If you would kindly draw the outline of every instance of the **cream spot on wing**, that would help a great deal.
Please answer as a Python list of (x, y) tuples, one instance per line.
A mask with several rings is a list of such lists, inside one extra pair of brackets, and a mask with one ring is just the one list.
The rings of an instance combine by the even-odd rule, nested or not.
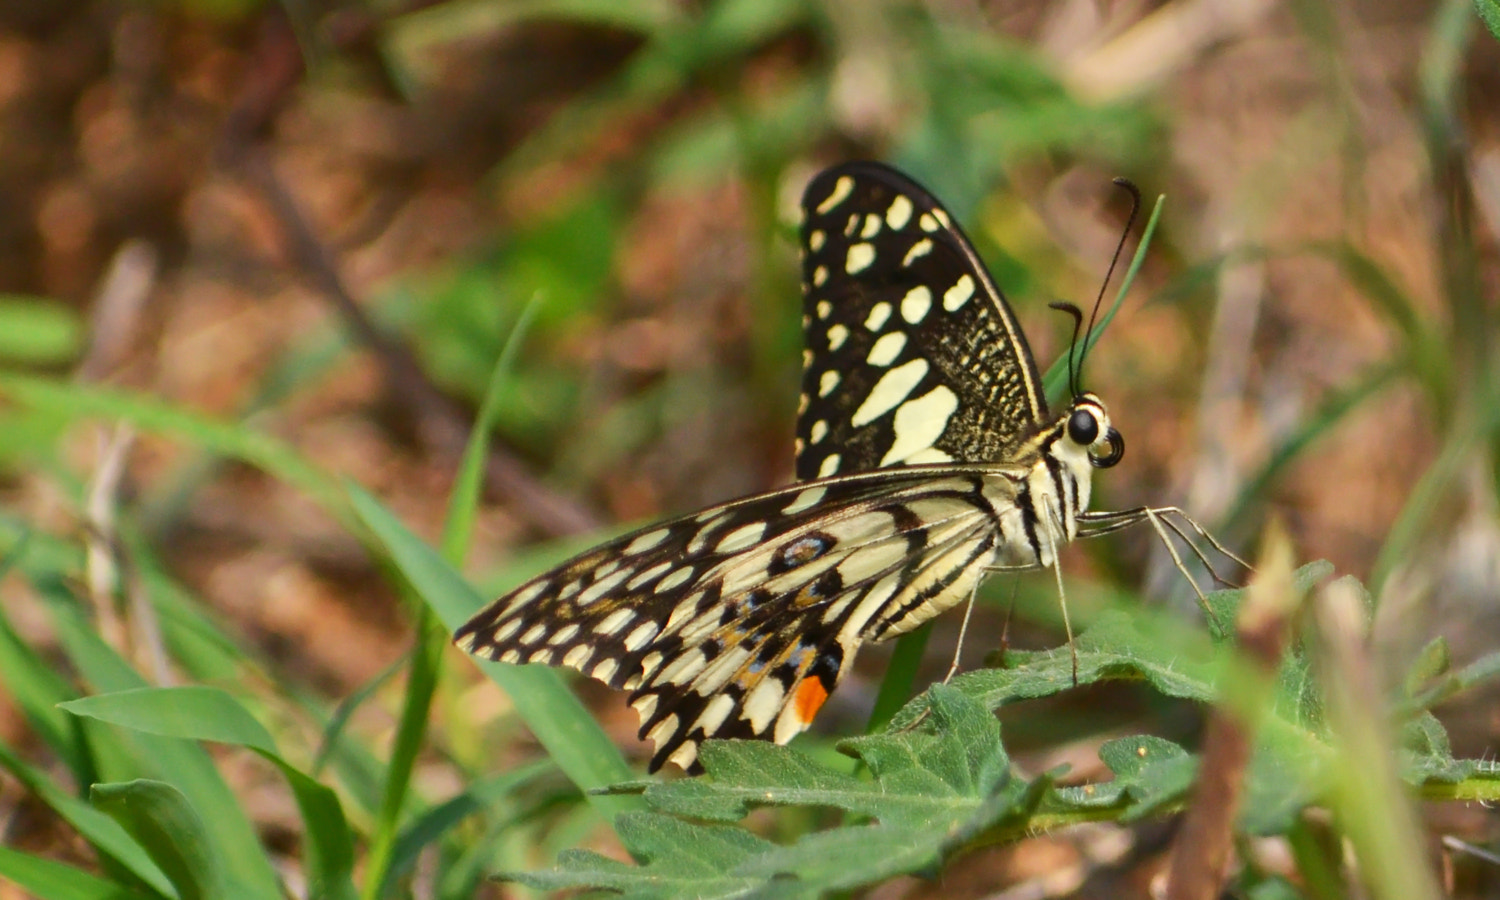
[(846, 199), (852, 191), (854, 186), (854, 179), (849, 176), (839, 176), (832, 191), (815, 209), (818, 214), (826, 214)]
[(522, 635), (518, 643), (527, 644), (534, 643), (542, 637), (546, 632), (546, 623), (538, 623)]
[(531, 653), (527, 660), (528, 663), (537, 664), (550, 664), (554, 651), (547, 648), (542, 648)]
[(754, 733), (760, 734), (767, 728), (780, 709), (785, 695), (781, 682), (776, 678), (767, 676), (762, 679), (746, 697), (741, 715), (741, 719), (748, 719)]
[(819, 319), (825, 319), (831, 314), (832, 308), (832, 303), (826, 300), (821, 300), (816, 305), (816, 314)]
[(652, 651), (642, 658), (641, 669), (644, 678), (648, 679), (652, 675), (665, 659), (664, 655), (658, 651)]
[(886, 223), (892, 230), (900, 230), (908, 223), (913, 212), (913, 205), (909, 198), (903, 195), (898, 195), (893, 200), (886, 213)]
[(933, 244), (930, 239), (924, 238), (914, 244), (907, 253), (903, 259), (902, 265), (905, 267), (909, 266), (917, 259), (931, 252), (933, 248)]
[(824, 372), (820, 379), (819, 392), (819, 397), (825, 397), (835, 389), (840, 381), (840, 374), (834, 370), (829, 370)]
[(607, 658), (600, 661), (589, 674), (596, 679), (606, 682), (610, 682), (617, 671), (618, 667), (618, 661), (611, 658)]
[(791, 503), (782, 510), (783, 515), (790, 515), (801, 512), (812, 507), (822, 500), (826, 493), (826, 487), (818, 486), (805, 489), (798, 494)]
[(498, 661), (506, 663), (515, 664), (521, 662), (521, 657), (519, 652), (516, 648), (511, 648), (503, 653), (498, 657)]
[(808, 243), (810, 249), (816, 252), (821, 250), (825, 244), (826, 240), (826, 235), (824, 231), (820, 230), (814, 230), (809, 234)]
[(876, 214), (869, 214), (866, 218), (860, 236), (863, 240), (868, 240), (874, 237), (880, 230), (882, 223), (881, 217)]
[(803, 368), (805, 369), (809, 367), (813, 361), (814, 355), (810, 349), (804, 349), (802, 358), (803, 362)]
[(936, 208), (932, 211), (932, 215), (946, 228), (951, 228), (952, 224), (950, 219), (944, 209)]
[(678, 723), (678, 717), (674, 712), (660, 722), (647, 734), (647, 738), (656, 746), (660, 746), (677, 731)]
[(566, 643), (579, 632), (580, 626), (576, 623), (570, 623), (552, 634), (548, 639), (548, 643), (554, 645)]
[(646, 621), (634, 629), (624, 640), (624, 647), (632, 652), (642, 648), (655, 636), (658, 630), (657, 622)]
[(583, 666), (592, 654), (593, 648), (587, 645), (580, 645), (574, 647), (565, 654), (561, 662), (565, 666), (576, 669), (581, 671)]
[(663, 574), (672, 567), (673, 563), (669, 561), (664, 561), (640, 572), (628, 581), (625, 586), (627, 590), (634, 590), (648, 583)]
[(828, 477), (837, 473), (841, 460), (841, 456), (837, 453), (833, 453), (824, 459), (819, 469), (818, 477)]
[(929, 366), (925, 359), (917, 358), (886, 372), (871, 390), (869, 394), (850, 420), (853, 426), (858, 427), (869, 423), (902, 403), (927, 373)]
[(683, 566), (665, 577), (654, 589), (655, 593), (661, 593), (669, 591), (678, 587), (690, 580), (694, 575), (694, 570), (692, 566)]
[(696, 742), (690, 740), (683, 743), (668, 757), (668, 761), (673, 763), (683, 770), (687, 770), (692, 766), (698, 755), (698, 746)]
[(903, 462), (909, 465), (944, 463), (953, 462), (953, 456), (935, 447), (929, 447), (918, 451), (906, 457)]
[(828, 273), (826, 266), (819, 265), (815, 270), (813, 276), (813, 282), (814, 286), (821, 286), (827, 281)]
[(922, 230), (926, 232), (934, 232), (939, 228), (938, 220), (930, 213), (924, 213), (919, 220), (919, 224)]
[(721, 554), (733, 553), (753, 546), (761, 540), (767, 528), (767, 522), (755, 522), (740, 527), (732, 531), (723, 537), (715, 548), (715, 552)]
[(799, 400), (797, 413), (799, 416), (806, 412), (810, 405), (810, 397), (805, 392), (799, 396)]
[(955, 284), (944, 293), (943, 302), (944, 309), (950, 312), (958, 310), (975, 294), (975, 284), (971, 275), (965, 273)]
[(851, 553), (837, 566), (837, 570), (846, 586), (856, 585), (885, 574), (906, 559), (909, 554), (909, 547), (904, 540), (875, 542)]
[(834, 324), (828, 328), (828, 345), (830, 350), (836, 351), (842, 346), (849, 336), (849, 330), (845, 326), (838, 324)]
[(849, 246), (846, 259), (846, 272), (852, 275), (864, 270), (874, 262), (876, 255), (874, 245), (867, 243), (860, 243)]
[(598, 581), (578, 596), (576, 602), (578, 606), (585, 606), (590, 604), (609, 593), (631, 574), (631, 570), (626, 569), (617, 572)]
[(847, 237), (852, 237), (859, 225), (861, 218), (858, 214), (853, 214), (849, 216), (843, 233)]
[(812, 426), (810, 430), (810, 440), (812, 444), (817, 444), (826, 437), (829, 427), (826, 420), (818, 420)]
[(735, 706), (734, 697), (727, 692), (716, 697), (708, 703), (693, 724), (690, 729), (701, 727), (705, 735), (712, 735), (716, 733)]
[(892, 310), (891, 304), (881, 301), (872, 307), (864, 323), (865, 327), (871, 331), (879, 331), (890, 317)]
[(900, 461), (913, 462), (910, 457), (930, 448), (941, 437), (958, 405), (958, 399), (952, 390), (945, 386), (940, 385), (921, 397), (902, 403), (896, 412), (893, 427), (895, 438), (890, 448), (880, 462), (882, 466)]
[(664, 632), (671, 632), (697, 612), (696, 608), (703, 596), (703, 592), (699, 591), (683, 598), (672, 611), (664, 628)]
[(932, 301), (932, 295), (930, 289), (924, 285), (919, 285), (907, 292), (901, 303), (901, 313), (904, 320), (911, 324), (917, 324), (924, 318), (930, 308)]
[(800, 457), (804, 450), (806, 445), (804, 441), (801, 437), (794, 438), (794, 455)]
[(505, 640), (515, 633), (520, 628), (523, 623), (522, 618), (511, 618), (499, 627), (489, 639), (492, 643), (497, 643)]
[(633, 708), (637, 710), (641, 723), (649, 720), (656, 709), (660, 699), (659, 695), (652, 693), (643, 696), (631, 704)]
[(701, 650), (694, 648), (683, 652), (656, 677), (656, 683), (669, 683), (679, 685), (686, 684), (699, 674), (706, 666), (707, 660)]
[(513, 595), (505, 608), (505, 614), (509, 614), (534, 600), (548, 589), (552, 584), (549, 579), (543, 579), (523, 588)]
[(873, 366), (884, 367), (894, 362), (904, 348), (907, 338), (905, 332), (893, 331), (882, 336), (873, 345), (867, 357), (867, 362)]
[(657, 546), (667, 539), (670, 534), (670, 528), (659, 528), (636, 537), (624, 550), (625, 554), (630, 555), (639, 553)]
[(613, 635), (635, 618), (635, 614), (631, 609), (623, 608), (615, 611), (595, 625), (595, 632), (601, 635)]

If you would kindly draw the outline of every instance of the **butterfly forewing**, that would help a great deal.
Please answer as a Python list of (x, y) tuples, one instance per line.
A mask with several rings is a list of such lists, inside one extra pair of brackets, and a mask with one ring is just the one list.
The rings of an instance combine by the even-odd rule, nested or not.
[(804, 479), (865, 471), (895, 464), (1001, 461), (1044, 424), (1047, 414), (1035, 363), (1014, 315), (960, 228), (930, 194), (900, 173), (879, 163), (857, 162), (833, 167), (814, 178), (804, 193), (802, 234), (805, 342), (802, 395), (797, 427), (797, 476)]
[(641, 714), (641, 736), (654, 742), (653, 770), (669, 759), (690, 767), (705, 737), (762, 737), (784, 742), (806, 727), (865, 641), (881, 639), (909, 629), (960, 600), (995, 556), (994, 502), (1021, 474), (953, 468), (871, 474), (815, 481), (741, 500), (635, 532), (592, 549), (497, 600), (463, 627), (455, 638), (462, 648), (489, 659), (568, 666), (632, 693), (630, 700)]

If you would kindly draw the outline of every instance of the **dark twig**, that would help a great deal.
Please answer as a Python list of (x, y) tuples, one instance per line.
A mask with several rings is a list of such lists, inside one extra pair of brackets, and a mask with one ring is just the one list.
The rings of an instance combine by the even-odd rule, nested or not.
[[(288, 27), (283, 23), (266, 27), (257, 57), (263, 63), (255, 67), (226, 123), (221, 155), (266, 201), (283, 232), (294, 263), (330, 303), (358, 341), (370, 350), (383, 370), (388, 391), (399, 408), (410, 413), (420, 441), (430, 451), (457, 462), (473, 422), (462, 408), (432, 383), (406, 344), (379, 330), (345, 286), (331, 253), (315, 232), (256, 139), (302, 77), (301, 55)], [(555, 536), (594, 530), (601, 524), (597, 516), (581, 504), (546, 487), (522, 461), (492, 444), (486, 464), (486, 484), (514, 503), (520, 513), (541, 530)]]

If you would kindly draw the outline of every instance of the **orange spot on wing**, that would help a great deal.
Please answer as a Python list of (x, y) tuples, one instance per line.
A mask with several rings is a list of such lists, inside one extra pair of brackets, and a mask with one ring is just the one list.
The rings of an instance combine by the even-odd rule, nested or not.
[(824, 688), (820, 679), (813, 677), (807, 677), (797, 687), (792, 701), (796, 712), (801, 721), (804, 728), (811, 722), (828, 697), (828, 692)]

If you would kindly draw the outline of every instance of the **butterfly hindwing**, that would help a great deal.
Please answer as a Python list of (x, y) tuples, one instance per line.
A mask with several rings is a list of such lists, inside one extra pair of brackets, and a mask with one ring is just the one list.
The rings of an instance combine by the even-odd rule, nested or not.
[(802, 232), (805, 344), (802, 398), (797, 425), (797, 477), (805, 479), (913, 463), (999, 461), (1046, 422), (1047, 412), (1035, 363), (1014, 315), (960, 228), (928, 192), (895, 170), (875, 162), (855, 162), (832, 167), (813, 179), (804, 193)]
[(868, 474), (815, 481), (756, 496), (637, 531), (590, 550), (498, 599), (463, 627), (456, 638), (459, 646), (482, 657), (513, 663), (534, 662), (566, 666), (628, 691), (641, 717), (641, 735), (655, 744), (653, 770), (669, 759), (690, 767), (705, 737), (762, 737), (784, 742), (806, 727), (865, 641), (884, 639), (914, 627), (962, 599), (994, 554), (997, 538), (993, 510), (994, 484), (968, 468), (955, 467)]

